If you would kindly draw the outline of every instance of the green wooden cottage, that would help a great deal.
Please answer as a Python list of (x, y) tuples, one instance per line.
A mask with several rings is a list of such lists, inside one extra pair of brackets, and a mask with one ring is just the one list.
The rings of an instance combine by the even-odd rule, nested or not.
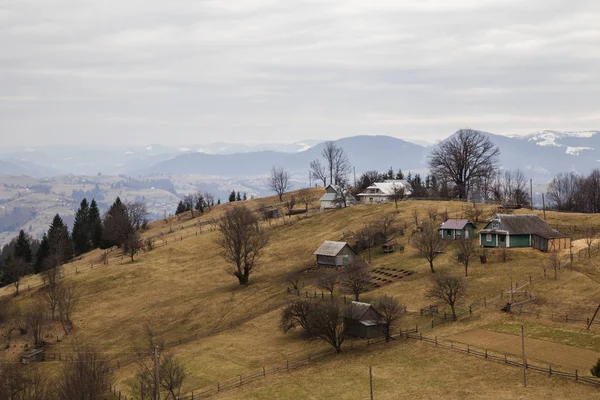
[(475, 231), (476, 227), (472, 222), (466, 219), (449, 219), (440, 225), (439, 232), (441, 239), (458, 240), (463, 238), (466, 239), (471, 239), (475, 238)]
[(480, 245), (484, 247), (533, 247), (544, 252), (553, 251), (570, 247), (571, 241), (569, 236), (553, 229), (543, 220), (536, 215), (532, 214), (513, 215), (509, 214), (498, 214), (489, 220), (486, 226), (479, 233)]

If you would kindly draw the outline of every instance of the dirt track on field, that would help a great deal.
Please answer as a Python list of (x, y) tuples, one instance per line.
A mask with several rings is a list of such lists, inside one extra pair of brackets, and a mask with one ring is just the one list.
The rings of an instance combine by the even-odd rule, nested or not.
[[(590, 350), (544, 340), (529, 338), (525, 337), (525, 348), (526, 358), (531, 361), (537, 361), (543, 364), (548, 364), (554, 366), (560, 366), (570, 370), (578, 370), (585, 375), (589, 375), (589, 369), (597, 362), (600, 357), (600, 353)], [(478, 329), (447, 337), (452, 341), (471, 345), (479, 348), (491, 350), (498, 352), (521, 356), (522, 352), (521, 336)]]

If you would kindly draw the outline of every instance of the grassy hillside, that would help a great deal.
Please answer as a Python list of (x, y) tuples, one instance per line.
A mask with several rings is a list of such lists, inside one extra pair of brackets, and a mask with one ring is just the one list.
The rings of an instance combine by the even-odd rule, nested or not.
[[(176, 341), (198, 335), (198, 339), (173, 346), (172, 351), (183, 363), (188, 374), (185, 386), (189, 392), (260, 368), (328, 350), (322, 342), (306, 342), (299, 333), (284, 336), (278, 329), (281, 306), (293, 297), (286, 292), (285, 273), (314, 264), (313, 251), (325, 240), (344, 240), (345, 235), (387, 212), (395, 212), (394, 204), (364, 205), (320, 213), (314, 200), (308, 214), (282, 218), (263, 225), (270, 235), (270, 241), (247, 287), (240, 287), (236, 279), (226, 272), (228, 266), (221, 257), (212, 223), (232, 204), (221, 205), (193, 219), (189, 214), (155, 222), (143, 235), (154, 240), (156, 249), (139, 255), (133, 264), (117, 250), (111, 251), (109, 265), (99, 265), (100, 250), (96, 250), (65, 266), (66, 279), (77, 283), (81, 296), (75, 315), (75, 330), (60, 342), (51, 345), (47, 351), (70, 352), (74, 341), (95, 344), (113, 356), (121, 367), (117, 371), (119, 388), (126, 392), (135, 371), (135, 365), (125, 363), (143, 343), (147, 327), (167, 341)], [(253, 383), (248, 389), (225, 394), (224, 398), (285, 398), (300, 394), (309, 398), (323, 398), (323, 393), (338, 393), (340, 398), (355, 398), (351, 382), (358, 380), (364, 390), (364, 371), (367, 365), (381, 366), (380, 398), (458, 396), (476, 397), (485, 390), (494, 397), (536, 396), (592, 393), (589, 387), (550, 378), (533, 378), (533, 389), (523, 393), (516, 380), (493, 377), (493, 369), (509, 376), (519, 375), (514, 369), (431, 350), (425, 345), (397, 342), (392, 345), (322, 359), (318, 364), (295, 372), (294, 385), (283, 377), (273, 377)], [(538, 303), (530, 308), (540, 313), (552, 312), (584, 316), (591, 315), (600, 301), (600, 286), (596, 269), (598, 258), (577, 260), (574, 270), (561, 270), (557, 281), (550, 277), (539, 279), (548, 263), (548, 255), (532, 249), (510, 249), (508, 262), (502, 262), (500, 251), (490, 251), (488, 264), (472, 263), (467, 280), (470, 291), (458, 307), (465, 310), (473, 303), (487, 301), (509, 290), (510, 277), (520, 286), (533, 279), (526, 289), (538, 296)], [(420, 220), (427, 218), (428, 210), (447, 211), (451, 218), (465, 217), (465, 202), (406, 201), (400, 204), (397, 223), (406, 233), (396, 239), (406, 250), (385, 255), (373, 250), (371, 268), (392, 267), (415, 272), (410, 277), (385, 285), (361, 296), (367, 301), (384, 294), (398, 297), (409, 311), (416, 311), (432, 302), (425, 295), (431, 276), (427, 262), (407, 243), (414, 228), (413, 209), (418, 210)], [(499, 313), (499, 307), (491, 304), (467, 320), (436, 327), (432, 334), (449, 338), (468, 330), (479, 329), (513, 333), (515, 327), (525, 324), (528, 336), (600, 351), (600, 331), (595, 326), (589, 334), (584, 324), (564, 323), (541, 317)], [(455, 248), (451, 245), (435, 262), (437, 271), (463, 275), (465, 270), (455, 260)], [(600, 223), (600, 216), (548, 213), (547, 219), (557, 224)], [(430, 318), (409, 314), (400, 324), (402, 329), (430, 325)], [(38, 294), (32, 289), (13, 300), (23, 308)], [(303, 290), (315, 293), (315, 273), (304, 275)], [(276, 197), (243, 202), (256, 211), (260, 205), (277, 203)], [(26, 342), (25, 337), (12, 340), (15, 353)], [(452, 383), (464, 376), (469, 387), (457, 387)], [(24, 280), (24, 286), (39, 284), (39, 276)], [(12, 287), (0, 288), (0, 294), (11, 294)], [(411, 381), (409, 386), (396, 378), (405, 376)], [(315, 200), (320, 196), (322, 189), (314, 189)], [(489, 214), (492, 206), (484, 206)]]

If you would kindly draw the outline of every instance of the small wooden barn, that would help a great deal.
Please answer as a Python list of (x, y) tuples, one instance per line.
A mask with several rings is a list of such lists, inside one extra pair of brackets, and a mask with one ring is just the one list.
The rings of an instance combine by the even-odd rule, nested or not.
[(467, 239), (473, 239), (475, 236), (475, 231), (476, 227), (472, 222), (467, 219), (447, 219), (444, 223), (440, 225), (439, 232), (441, 238), (444, 239), (454, 240)]
[(373, 308), (371, 304), (361, 302), (353, 301), (348, 308), (348, 310), (344, 319), (344, 329), (346, 335), (361, 338), (373, 338), (385, 335), (386, 323), (382, 318), (378, 311)]
[(480, 245), (484, 247), (532, 247), (545, 252), (550, 252), (571, 247), (571, 238), (567, 235), (551, 228), (547, 223), (536, 215), (532, 214), (523, 214), (519, 215), (507, 214), (498, 214), (490, 219), (484, 229), (479, 232), (480, 238)]
[(39, 362), (44, 361), (44, 350), (41, 348), (37, 349), (34, 349), (26, 351), (21, 355), (21, 362), (25, 364), (35, 362)]
[(313, 253), (316, 257), (316, 262), (318, 266), (329, 266), (333, 267), (340, 266), (346, 266), (353, 263), (357, 254), (346, 242), (326, 241)]

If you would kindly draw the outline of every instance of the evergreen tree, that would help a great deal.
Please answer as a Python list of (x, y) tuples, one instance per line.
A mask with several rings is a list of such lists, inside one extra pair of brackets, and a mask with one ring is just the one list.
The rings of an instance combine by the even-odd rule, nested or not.
[(404, 175), (401, 170), (400, 168), (396, 174), (396, 179), (401, 180), (403, 180), (404, 179)]
[(243, 200), (241, 198), (241, 197), (240, 193), (238, 190), (236, 197), (237, 198), (234, 200), (239, 201)]
[(68, 261), (73, 255), (73, 245), (67, 228), (59, 214), (56, 214), (49, 228), (47, 236), (48, 236), (49, 249), (50, 263), (49, 267), (56, 267), (61, 265)]
[(221, 203), (220, 197), (217, 202), (218, 205), (222, 204)]
[(206, 203), (203, 195), (199, 193), (196, 196), (196, 202), (195, 209), (201, 213), (205, 212), (204, 211), (204, 207), (206, 206)]
[(176, 210), (175, 215), (178, 215), (183, 213), (186, 212), (186, 207), (183, 202), (184, 201), (180, 201), (178, 205)]
[(76, 214), (72, 232), (72, 236), (75, 255), (79, 255), (88, 252), (91, 248), (92, 245), (91, 240), (91, 229), (89, 217), (89, 207), (86, 197), (81, 202), (80, 206)]
[(36, 274), (41, 272), (45, 269), (45, 265), (48, 259), (50, 253), (50, 249), (48, 237), (46, 233), (44, 233), (43, 237), (40, 243), (40, 245), (36, 254), (36, 259), (34, 265), (34, 271)]
[(394, 172), (392, 167), (391, 166), (387, 173), (386, 179), (390, 179), (390, 180), (394, 179)]
[(33, 256), (31, 248), (31, 237), (24, 232), (24, 230), (20, 230), (16, 243), (14, 250), (14, 257), (22, 259), (25, 263), (31, 263), (33, 259)]
[(103, 223), (103, 246), (106, 248), (114, 246), (120, 247), (124, 245), (133, 228), (127, 212), (126, 206), (122, 202), (118, 196), (115, 201), (106, 213)]
[(236, 193), (234, 189), (230, 194), (229, 197), (229, 202), (232, 202), (236, 201)]
[(247, 199), (247, 194), (245, 191), (243, 194), (243, 201), (246, 201)]
[(102, 229), (103, 231), (102, 222), (99, 209), (95, 199), (92, 199), (89, 209), (88, 216), (89, 221), (88, 224), (90, 231), (90, 237), (91, 243), (93, 248), (97, 248), (101, 246), (103, 236)]

